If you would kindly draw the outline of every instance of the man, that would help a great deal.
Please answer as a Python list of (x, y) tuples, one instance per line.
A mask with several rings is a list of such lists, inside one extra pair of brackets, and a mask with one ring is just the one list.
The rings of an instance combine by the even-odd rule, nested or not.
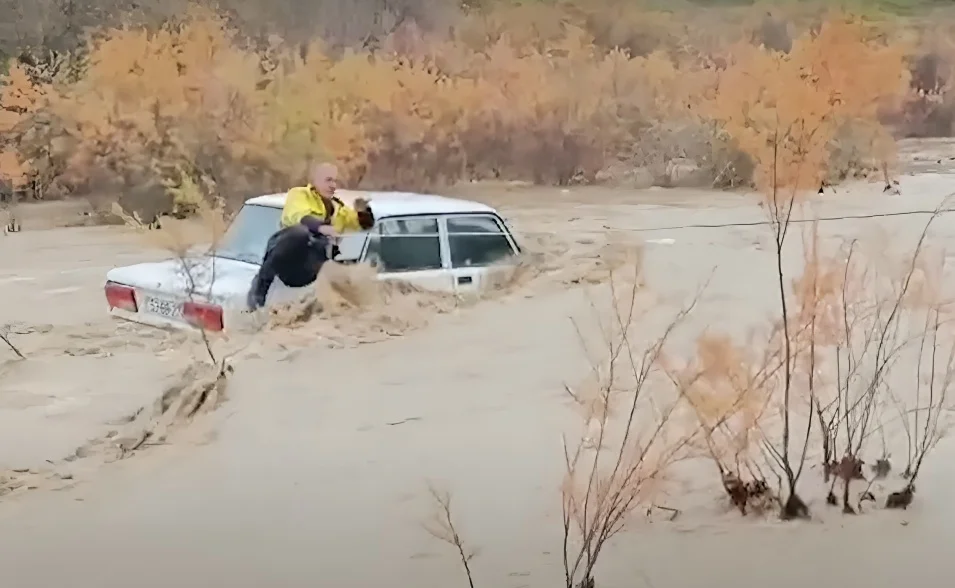
[(302, 287), (314, 282), (323, 264), (331, 258), (330, 251), (342, 233), (369, 229), (373, 227), (375, 219), (368, 202), (357, 198), (352, 208), (333, 196), (337, 187), (337, 169), (333, 164), (324, 163), (314, 167), (310, 175), (311, 183), (306, 186), (293, 188), (288, 192), (282, 214), (280, 230), (269, 239), (261, 268), (253, 279), (248, 296), (248, 305), (251, 311), (264, 306), (271, 285), (276, 277), (289, 287)]

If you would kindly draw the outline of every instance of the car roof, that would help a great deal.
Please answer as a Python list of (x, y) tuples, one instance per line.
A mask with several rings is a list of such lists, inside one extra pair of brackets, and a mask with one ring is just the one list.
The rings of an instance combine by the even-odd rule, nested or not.
[[(370, 202), (376, 217), (381, 218), (406, 215), (439, 214), (463, 214), (486, 213), (497, 214), (496, 210), (482, 203), (448, 197), (407, 192), (382, 192), (338, 190), (336, 196), (349, 205), (357, 198), (364, 198)], [(278, 193), (250, 198), (245, 202), (248, 204), (280, 208), (284, 206), (286, 193)]]

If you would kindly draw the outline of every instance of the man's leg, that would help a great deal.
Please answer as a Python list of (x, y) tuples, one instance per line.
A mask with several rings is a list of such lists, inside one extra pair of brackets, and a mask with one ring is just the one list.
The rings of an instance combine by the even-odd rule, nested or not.
[(261, 267), (252, 281), (247, 301), (250, 309), (256, 309), (265, 305), (267, 295), (276, 276), (281, 277), (284, 269), (301, 262), (308, 247), (310, 234), (307, 228), (302, 225), (295, 225), (281, 230), (271, 237), (268, 243)]
[(314, 282), (322, 266), (328, 259), (328, 242), (326, 238), (320, 235), (310, 234), (305, 247), (297, 251), (298, 255), (294, 260), (290, 258), (277, 268), (277, 274), (280, 280), (289, 287), (299, 288), (307, 286)]

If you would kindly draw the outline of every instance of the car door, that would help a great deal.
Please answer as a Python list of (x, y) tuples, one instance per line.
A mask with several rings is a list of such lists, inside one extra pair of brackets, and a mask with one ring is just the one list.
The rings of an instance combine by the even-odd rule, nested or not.
[[(360, 257), (368, 236), (368, 232), (359, 232), (347, 233), (341, 237), (339, 245), (339, 253), (335, 256), (334, 261), (345, 264), (356, 262)], [(283, 304), (302, 299), (303, 294), (314, 288), (313, 283), (297, 289), (286, 285), (278, 278), (273, 284), (268, 295), (269, 304)]]
[(426, 289), (453, 292), (454, 286), (448, 268), (447, 247), (440, 230), (440, 224), (437, 215), (390, 217), (381, 219), (371, 233), (362, 260), (377, 268), (381, 279), (399, 279), (422, 287)]
[(519, 250), (512, 236), (501, 219), (494, 214), (480, 213), (447, 216), (443, 219), (447, 240), (450, 269), (455, 291), (462, 294), (477, 292), (484, 287), (491, 271), (503, 261), (516, 255)]

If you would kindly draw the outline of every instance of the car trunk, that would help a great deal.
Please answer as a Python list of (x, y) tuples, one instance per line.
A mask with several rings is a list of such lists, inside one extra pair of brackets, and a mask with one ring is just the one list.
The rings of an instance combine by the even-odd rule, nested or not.
[(114, 312), (124, 318), (157, 326), (181, 327), (191, 325), (184, 311), (187, 303), (205, 303), (221, 307), (224, 316), (243, 308), (250, 283), (258, 269), (257, 265), (233, 260), (208, 256), (203, 256), (183, 260), (169, 260), (161, 262), (145, 263), (114, 269), (107, 274), (107, 281), (133, 288), (135, 292), (136, 311), (114, 307)]

